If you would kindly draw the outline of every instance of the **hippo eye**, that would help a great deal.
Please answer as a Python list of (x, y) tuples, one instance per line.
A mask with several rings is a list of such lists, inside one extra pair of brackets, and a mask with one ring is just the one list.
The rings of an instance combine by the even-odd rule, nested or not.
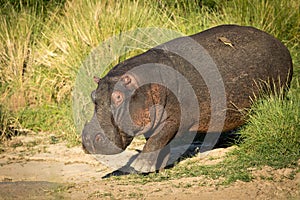
[(111, 96), (113, 104), (118, 107), (123, 101), (123, 96), (124, 96), (122, 92), (118, 91), (114, 91), (112, 94), (112, 98)]

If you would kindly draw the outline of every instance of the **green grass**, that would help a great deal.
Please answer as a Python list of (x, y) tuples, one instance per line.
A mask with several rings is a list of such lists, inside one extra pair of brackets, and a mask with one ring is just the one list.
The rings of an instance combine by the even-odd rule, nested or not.
[[(300, 3), (296, 0), (283, 1), (279, 0), (230, 0), (226, 1), (216, 0), (203, 0), (201, 5), (196, 1), (177, 0), (173, 1), (139, 1), (123, 0), (111, 1), (107, 0), (99, 1), (80, 0), (76, 1), (37, 1), (33, 0), (17, 1), (10, 1), (1, 4), (0, 11), (0, 138), (8, 138), (18, 133), (22, 127), (36, 131), (47, 131), (55, 133), (57, 137), (68, 141), (70, 145), (76, 145), (80, 142), (73, 123), (71, 102), (75, 79), (82, 62), (91, 51), (108, 38), (114, 35), (141, 27), (153, 27), (166, 28), (187, 34), (192, 34), (220, 24), (233, 23), (254, 26), (270, 33), (278, 38), (286, 44), (291, 52), (294, 64), (294, 72), (292, 86), (287, 98), (276, 97), (266, 98), (256, 103), (251, 110), (249, 121), (240, 132), (243, 139), (238, 148), (223, 162), (214, 166), (202, 166), (198, 163), (192, 163), (188, 165), (179, 165), (158, 174), (151, 174), (140, 179), (151, 181), (161, 181), (173, 178), (192, 176), (207, 175), (214, 178), (225, 177), (227, 183), (238, 179), (246, 181), (251, 180), (251, 176), (246, 168), (267, 165), (277, 168), (291, 166), (295, 167), (297, 161), (300, 157), (299, 152), (300, 131), (299, 126), (300, 88), (299, 84), (300, 70)], [(120, 58), (116, 57), (116, 63), (137, 53), (133, 52)]]
[(1, 137), (0, 139), (10, 138), (15, 135), (16, 135), (16, 130), (20, 128), (21, 127), (19, 122), (17, 116), (6, 108), (4, 106), (0, 105), (0, 133)]
[(278, 96), (273, 96), (256, 102), (252, 108), (249, 121), (241, 132), (242, 138), (242, 142), (238, 151), (237, 152), (240, 156), (245, 157), (250, 160), (252, 165), (268, 165), (277, 168), (292, 166), (296, 165), (297, 162), (300, 157), (300, 101), (299, 79), (296, 84), (298, 85), (297, 89), (292, 88), (287, 97), (285, 98)]
[[(49, 132), (59, 133), (58, 136), (60, 138), (68, 141), (71, 146), (80, 144), (80, 135), (75, 134), (75, 128), (73, 124), (72, 117), (72, 111), (70, 106), (67, 102), (62, 104), (45, 104), (39, 107), (31, 108), (27, 108), (20, 110), (18, 114), (20, 117), (20, 122), (21, 126), (32, 130), (36, 132), (45, 131), (45, 130)], [(52, 140), (54, 143), (57, 138), (53, 138)], [(50, 119), (49, 116), (53, 116)]]

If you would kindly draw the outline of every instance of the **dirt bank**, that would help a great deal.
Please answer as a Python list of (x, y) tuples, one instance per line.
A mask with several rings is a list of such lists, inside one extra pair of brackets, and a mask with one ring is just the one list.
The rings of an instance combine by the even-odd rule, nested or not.
[[(219, 185), (217, 180), (211, 180), (205, 177), (184, 178), (173, 180), (168, 180), (143, 184), (130, 181), (113, 179), (104, 179), (100, 178), (113, 171), (113, 170), (100, 163), (91, 155), (84, 154), (80, 146), (68, 148), (64, 142), (55, 143), (50, 135), (45, 133), (14, 137), (13, 140), (1, 144), (0, 167), (0, 199), (188, 199), (248, 199), (299, 199), (300, 179), (300, 173), (292, 169), (283, 169), (275, 170), (269, 167), (265, 167), (260, 170), (253, 170), (253, 174), (256, 178), (250, 182), (243, 182), (239, 181), (227, 186)], [(214, 149), (209, 155), (200, 161), (207, 164), (213, 164), (216, 160), (220, 160), (230, 148)]]

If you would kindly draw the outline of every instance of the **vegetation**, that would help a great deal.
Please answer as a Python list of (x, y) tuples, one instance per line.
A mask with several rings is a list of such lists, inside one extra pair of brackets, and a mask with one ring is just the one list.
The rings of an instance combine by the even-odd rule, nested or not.
[[(72, 92), (77, 73), (85, 57), (102, 42), (113, 35), (143, 27), (158, 27), (171, 29), (186, 34), (192, 34), (217, 25), (229, 23), (254, 26), (263, 30), (277, 37), (287, 45), (291, 52), (294, 64), (294, 71), (291, 89), (285, 99), (281, 94), (263, 99), (255, 104), (251, 110), (248, 123), (240, 132), (242, 139), (237, 150), (231, 153), (225, 161), (213, 167), (203, 166), (199, 167), (199, 163), (193, 163), (185, 166), (179, 165), (158, 175), (154, 174), (147, 176), (153, 180), (162, 180), (173, 177), (195, 176), (208, 174), (212, 177), (223, 176), (230, 182), (238, 179), (245, 180), (251, 180), (247, 168), (269, 165), (275, 167), (295, 167), (300, 157), (300, 95), (299, 75), (300, 63), (300, 3), (296, 0), (283, 1), (279, 0), (229, 0), (225, 1), (217, 0), (202, 0), (186, 1), (182, 0), (168, 1), (123, 0), (111, 1), (107, 0), (99, 1), (94, 0), (62, 1), (51, 0), (47, 1), (30, 0), (10, 1), (1, 2), (0, 11), (0, 134), (2, 140), (19, 133), (22, 128), (30, 129), (36, 131), (50, 131), (69, 141), (70, 145), (76, 145), (79, 141), (72, 119)], [(130, 55), (120, 58), (126, 59)]]

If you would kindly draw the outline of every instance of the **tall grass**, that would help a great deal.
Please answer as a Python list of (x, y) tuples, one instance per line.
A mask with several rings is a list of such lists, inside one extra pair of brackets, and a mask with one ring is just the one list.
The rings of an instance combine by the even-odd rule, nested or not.
[(276, 167), (285, 167), (291, 165), (296, 165), (296, 163), (300, 157), (300, 101), (300, 85), (299, 78), (296, 82), (297, 88), (292, 88), (286, 99), (281, 95), (273, 96), (262, 99), (254, 103), (249, 119), (248, 123), (241, 132), (242, 140), (238, 153), (242, 153), (244, 157), (248, 157), (251, 161), (253, 165), (268, 165)]
[(300, 32), (300, 19), (299, 21), (300, 13), (299, 11), (300, 5), (299, 1), (281, 1), (277, 0), (273, 1), (263, 0), (238, 0), (236, 1), (228, 1), (225, 9), (224, 10), (224, 19), (231, 15), (234, 16), (234, 23), (246, 25), (251, 25), (266, 31), (271, 34), (280, 39), (288, 45), (296, 43), (299, 44)]
[[(3, 95), (1, 97), (1, 101), (10, 104), (9, 106), (13, 109), (19, 106), (25, 106), (25, 101), (24, 96), (25, 90), (24, 86), (28, 79), (27, 75), (31, 75), (30, 68), (30, 62), (32, 62), (33, 52), (33, 42), (34, 32), (38, 32), (39, 26), (41, 19), (33, 13), (33, 11), (29, 11), (22, 10), (18, 12), (8, 5), (1, 11), (0, 28), (1, 32), (0, 37), (1, 42), (0, 46), (1, 64), (0, 78), (1, 84), (1, 91)], [(12, 100), (7, 101), (9, 96)]]

